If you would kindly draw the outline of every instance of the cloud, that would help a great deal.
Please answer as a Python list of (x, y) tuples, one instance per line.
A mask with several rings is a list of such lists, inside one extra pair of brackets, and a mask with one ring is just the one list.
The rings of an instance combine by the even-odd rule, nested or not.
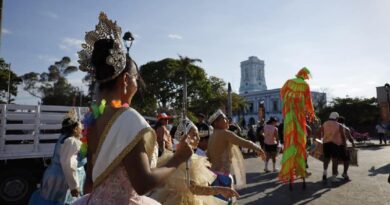
[(12, 31), (9, 30), (5, 28), (2, 28), (2, 34), (12, 34)]
[(37, 56), (39, 60), (41, 60), (45, 62), (46, 63), (50, 64), (50, 65), (59, 60), (61, 59), (58, 58), (53, 56), (42, 54), (43, 55), (39, 55)]
[(71, 38), (65, 38), (61, 40), (63, 41), (59, 44), (59, 47), (63, 50), (80, 49), (81, 49), (81, 45), (83, 42), (82, 40)]
[(179, 40), (183, 39), (183, 37), (177, 34), (169, 34), (168, 37), (172, 39)]
[(58, 19), (59, 18), (58, 14), (48, 11), (42, 11), (44, 12), (40, 12), (40, 14), (53, 19)]

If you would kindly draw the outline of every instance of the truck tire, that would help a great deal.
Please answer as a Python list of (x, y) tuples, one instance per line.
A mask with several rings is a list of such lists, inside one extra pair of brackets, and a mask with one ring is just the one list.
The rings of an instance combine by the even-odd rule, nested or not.
[(30, 197), (32, 193), (36, 188), (36, 182), (33, 176), (29, 171), (21, 169), (11, 169), (5, 170), (0, 172), (0, 204), (8, 205), (27, 204)]

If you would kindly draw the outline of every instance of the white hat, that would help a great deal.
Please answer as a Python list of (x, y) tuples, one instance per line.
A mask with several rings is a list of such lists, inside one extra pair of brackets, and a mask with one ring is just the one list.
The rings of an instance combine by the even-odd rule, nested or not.
[(332, 112), (329, 116), (329, 120), (330, 119), (336, 120), (339, 116), (340, 115), (336, 112)]
[(221, 109), (218, 109), (214, 114), (210, 116), (208, 120), (211, 125), (218, 117), (222, 115), (225, 119), (226, 117), (226, 116)]
[(180, 140), (181, 137), (189, 132), (191, 128), (193, 128), (197, 130), (197, 128), (193, 122), (191, 121), (186, 117), (185, 120), (181, 119), (176, 131), (174, 135), (174, 138), (178, 140)]

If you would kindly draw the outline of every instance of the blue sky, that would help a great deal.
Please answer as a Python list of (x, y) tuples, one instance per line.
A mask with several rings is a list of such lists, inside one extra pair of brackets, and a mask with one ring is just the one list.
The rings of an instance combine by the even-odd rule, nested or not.
[[(381, 86), (390, 81), (390, 0), (328, 0), (324, 1), (308, 0), (212, 0), (181, 1), (177, 0), (133, 1), (129, 0), (113, 1), (69, 0), (65, 1), (39, 0), (30, 1), (20, 0), (4, 0), (4, 6), (1, 54), (18, 75), (33, 71), (38, 72), (46, 71), (49, 65), (64, 56), (70, 56), (74, 64), (78, 63), (76, 53), (80, 48), (85, 32), (94, 29), (100, 11), (105, 11), (110, 18), (116, 20), (124, 31), (130, 30), (137, 37), (130, 53), (140, 65), (150, 61), (160, 60), (167, 57), (177, 58), (177, 54), (202, 59), (201, 65), (209, 75), (216, 76), (232, 83), (233, 89), (238, 92), (240, 81), (240, 62), (253, 55), (265, 61), (266, 82), (269, 89), (278, 88), (288, 79), (292, 77), (302, 66), (306, 66), (311, 70), (313, 77), (309, 82), (313, 90), (327, 91), (329, 97), (376, 97), (376, 87)], [(21, 91), (16, 102), (22, 104), (36, 104), (37, 100)], [(82, 86), (81, 79), (84, 74), (80, 72), (70, 76), (71, 82), (78, 86)]]

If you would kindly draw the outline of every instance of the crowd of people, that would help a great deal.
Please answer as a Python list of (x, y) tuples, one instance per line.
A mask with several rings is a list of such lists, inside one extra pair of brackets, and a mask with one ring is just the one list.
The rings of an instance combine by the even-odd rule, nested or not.
[[(92, 204), (115, 204), (119, 205), (138, 204), (230, 204), (239, 196), (235, 189), (246, 184), (246, 174), (241, 148), (246, 148), (263, 159), (265, 172), (279, 172), (276, 162), (276, 158), (284, 144), (285, 152), (289, 152), (293, 148), (303, 152), (301, 155), (283, 155), (285, 159), (293, 164), (283, 163), (279, 174), (282, 180), (289, 180), (293, 173), (307, 178), (307, 144), (313, 136), (323, 139), (324, 161), (323, 181), (327, 180), (327, 166), (332, 159), (332, 181), (338, 175), (337, 166), (341, 159), (344, 164), (343, 179), (349, 180), (348, 172), (349, 158), (347, 148), (347, 138), (355, 146), (350, 130), (345, 126), (345, 120), (334, 111), (320, 128), (318, 132), (312, 131), (309, 126), (300, 127), (299, 134), (304, 132), (305, 140), (297, 142), (285, 137), (290, 121), (284, 124), (272, 117), (266, 122), (262, 119), (257, 126), (250, 126), (247, 138), (241, 137), (241, 128), (225, 115), (221, 109), (208, 116), (201, 113), (197, 114), (198, 122), (194, 123), (186, 117), (179, 120), (179, 124), (172, 128), (168, 127), (171, 116), (165, 113), (158, 114), (156, 125), (152, 128), (149, 124), (130, 104), (140, 84), (137, 64), (122, 47), (120, 27), (102, 12), (99, 17), (99, 23), (94, 31), (87, 32), (84, 50), (80, 51), (80, 70), (93, 73), (97, 84), (98, 93), (95, 104), (90, 107), (92, 111), (85, 116), (82, 124), (73, 111), (62, 121), (62, 133), (56, 145), (51, 165), (46, 170), (39, 190), (34, 193), (30, 200), (30, 204), (73, 204), (77, 205)], [(82, 133), (89, 140), (86, 156), (81, 155), (81, 141)], [(299, 165), (300, 169), (291, 170), (291, 166)], [(302, 114), (295, 113), (300, 119)], [(268, 164), (271, 159), (272, 169)]]

